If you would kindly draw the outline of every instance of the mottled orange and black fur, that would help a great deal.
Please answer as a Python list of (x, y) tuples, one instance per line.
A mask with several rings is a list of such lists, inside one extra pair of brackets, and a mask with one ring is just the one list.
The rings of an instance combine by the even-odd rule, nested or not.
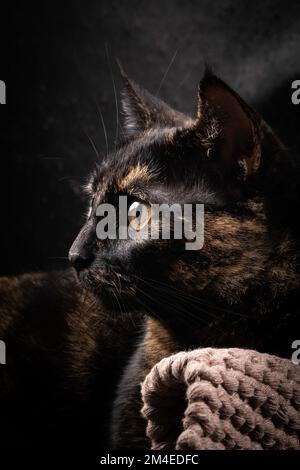
[[(112, 419), (112, 444), (114, 448), (146, 447), (145, 425), (140, 415), (140, 383), (153, 365), (163, 357), (176, 351), (200, 346), (245, 347), (290, 357), (297, 324), (299, 289), (299, 229), (297, 217), (299, 206), (299, 172), (297, 164), (261, 117), (221, 80), (207, 72), (200, 84), (196, 119), (177, 112), (139, 87), (124, 74), (123, 106), (126, 118), (127, 136), (120, 146), (96, 171), (91, 180), (90, 191), (92, 196), (90, 216), (71, 249), (71, 255), (81, 281), (110, 309), (114, 310), (112, 303), (117, 284), (124, 310), (145, 312), (148, 316), (143, 337), (129, 363), (119, 386)], [(204, 247), (198, 251), (185, 251), (183, 240), (147, 240), (137, 244), (134, 240), (107, 240), (99, 246), (95, 244), (96, 208), (102, 201), (116, 204), (119, 194), (127, 195), (130, 200), (146, 203), (203, 203), (205, 208)]]
[(72, 269), (64, 272), (36, 273), (0, 279), (0, 338), (5, 341), (7, 352), (7, 364), (0, 367), (0, 397), (1, 439), (0, 448), (24, 448), (71, 451), (72, 455), (81, 449), (105, 449), (108, 445), (108, 424), (114, 389), (132, 346), (133, 340), (138, 329), (139, 319), (121, 318), (117, 321), (106, 313), (98, 302), (80, 286)]
[[(104, 396), (116, 394), (111, 425), (111, 441), (114, 448), (148, 447), (144, 422), (140, 415), (140, 384), (152, 366), (160, 359), (176, 351), (204, 346), (237, 347), (251, 348), (285, 356), (291, 356), (291, 344), (297, 334), (297, 320), (299, 313), (299, 174), (298, 165), (260, 116), (220, 79), (207, 72), (199, 85), (196, 117), (192, 118), (176, 111), (137, 85), (122, 72), (124, 84), (123, 105), (125, 116), (125, 135), (115, 151), (96, 167), (87, 188), (90, 195), (90, 210), (86, 221), (70, 250), (70, 259), (76, 269), (79, 282), (74, 278), (57, 282), (40, 297), (39, 309), (31, 316), (31, 304), (36, 305), (36, 293), (28, 302), (8, 293), (4, 309), (9, 312), (1, 337), (13, 338), (18, 361), (27, 347), (20, 339), (23, 327), (34, 340), (38, 328), (39, 350), (45, 345), (52, 353), (40, 362), (40, 368), (50, 360), (49, 369), (59, 375), (54, 382), (63, 384), (69, 375), (88, 403), (79, 413), (84, 422), (94, 413), (103, 395), (98, 395), (100, 377), (109, 378), (112, 361), (117, 375), (131, 351), (133, 326), (119, 312), (127, 313), (138, 324), (142, 321), (141, 335), (116, 392), (113, 381), (106, 380)], [(205, 208), (204, 247), (198, 251), (185, 251), (185, 240), (145, 240), (141, 244), (132, 239), (98, 240), (96, 234), (96, 209), (101, 202), (117, 205), (119, 195), (126, 195), (130, 201), (148, 203), (202, 203)], [(44, 326), (40, 323), (38, 314), (45, 300), (49, 303), (46, 323), (52, 333), (44, 335)], [(61, 409), (60, 397), (54, 396), (52, 409)], [(54, 367), (62, 353), (66, 368)], [(43, 282), (44, 277), (35, 279), (28, 277), (29, 284)], [(14, 314), (20, 304), (26, 306), (18, 316)], [(26, 278), (12, 282), (27, 283)]]

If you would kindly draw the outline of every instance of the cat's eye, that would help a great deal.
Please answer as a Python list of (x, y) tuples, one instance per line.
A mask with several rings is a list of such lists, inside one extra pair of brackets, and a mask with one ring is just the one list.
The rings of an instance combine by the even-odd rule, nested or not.
[(151, 217), (151, 207), (147, 204), (141, 202), (135, 201), (130, 205), (130, 206), (128, 210), (128, 220), (131, 226), (137, 231), (142, 230), (149, 221)]

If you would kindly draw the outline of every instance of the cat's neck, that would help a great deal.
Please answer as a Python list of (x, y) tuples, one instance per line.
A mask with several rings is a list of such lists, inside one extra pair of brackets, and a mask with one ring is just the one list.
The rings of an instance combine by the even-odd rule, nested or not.
[(271, 353), (290, 358), (292, 342), (298, 337), (295, 327), (300, 308), (299, 283), (295, 277), (294, 288), (284, 289), (274, 296), (274, 288), (266, 289), (264, 285), (259, 288), (249, 290), (245, 296), (236, 305), (225, 308), (224, 304), (215, 300), (215, 310), (210, 302), (209, 312), (206, 316), (202, 312), (190, 311), (190, 317), (181, 320), (173, 318), (171, 310), (168, 316), (164, 315), (160, 316), (158, 311), (158, 318), (148, 317), (145, 337), (147, 346), (147, 350), (153, 361), (174, 353), (181, 350), (202, 347), (239, 347)]

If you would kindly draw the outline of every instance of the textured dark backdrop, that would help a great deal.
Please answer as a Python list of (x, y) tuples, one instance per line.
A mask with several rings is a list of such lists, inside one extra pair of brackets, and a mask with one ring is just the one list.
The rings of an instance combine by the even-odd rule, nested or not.
[(299, 116), (300, 108), (291, 104), (291, 81), (300, 78), (300, 3), (274, 0), (256, 2), (224, 0), (220, 1), (192, 0), (188, 1), (170, 0), (152, 1), (136, 0), (124, 2), (114, 0), (60, 1), (44, 1), (30, 9), (30, 2), (1, 9), (0, 78), (7, 83), (7, 106), (0, 106), (1, 188), (1, 234), (4, 239), (1, 245), (1, 274), (65, 266), (68, 248), (81, 223), (84, 204), (79, 195), (78, 184), (91, 168), (96, 156), (89, 139), (93, 140), (100, 154), (105, 151), (105, 142), (98, 109), (102, 110), (107, 128), (110, 145), (113, 145), (116, 125), (115, 101), (105, 44), (109, 52), (116, 81), (118, 81), (113, 57), (118, 56), (130, 75), (152, 91), (157, 90), (172, 58), (178, 49), (177, 55), (160, 90), (160, 96), (183, 111), (194, 112), (196, 88), (203, 69), (203, 63), (207, 62), (255, 107), (259, 109), (280, 134), (286, 144), (300, 153)]

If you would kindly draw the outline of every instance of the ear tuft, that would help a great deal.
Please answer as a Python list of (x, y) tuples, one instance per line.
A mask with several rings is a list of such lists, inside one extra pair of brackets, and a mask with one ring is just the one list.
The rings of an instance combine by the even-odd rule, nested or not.
[(122, 98), (122, 106), (125, 119), (125, 130), (128, 137), (133, 137), (147, 129), (154, 126), (171, 127), (183, 126), (192, 123), (191, 118), (179, 112), (168, 106), (165, 102), (148, 92), (128, 77), (121, 65), (119, 61), (118, 63), (123, 83)]
[(206, 105), (205, 93), (206, 87), (215, 80), (217, 80), (217, 78), (214, 74), (211, 67), (207, 64), (206, 63), (203, 76), (198, 86), (197, 107), (197, 114), (196, 118), (199, 122), (204, 113), (205, 103)]
[(142, 99), (143, 93), (141, 87), (128, 77), (119, 61), (118, 63), (123, 83), (123, 89), (121, 93), (121, 99), (122, 107), (125, 118), (125, 128), (128, 136), (134, 135), (144, 130), (149, 126), (151, 119), (150, 113)]

